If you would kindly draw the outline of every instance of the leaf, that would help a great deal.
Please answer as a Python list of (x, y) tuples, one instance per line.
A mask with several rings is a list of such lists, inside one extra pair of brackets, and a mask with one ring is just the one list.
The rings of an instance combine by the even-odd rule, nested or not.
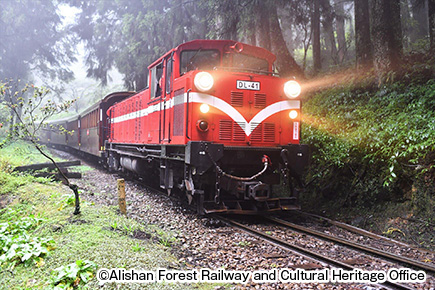
[(389, 235), (395, 232), (397, 232), (401, 234), (405, 237), (406, 236), (404, 232), (403, 233), (400, 229), (391, 227), (386, 231), (382, 233), (388, 235)]
[(33, 254), (31, 253), (26, 253), (26, 255), (25, 253), (21, 259), (23, 262), (26, 261), (31, 258)]

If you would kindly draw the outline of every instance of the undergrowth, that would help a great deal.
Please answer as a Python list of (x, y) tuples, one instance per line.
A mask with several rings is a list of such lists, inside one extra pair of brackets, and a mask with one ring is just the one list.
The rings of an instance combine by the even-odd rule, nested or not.
[(364, 83), (352, 83), (328, 89), (310, 96), (304, 104), (304, 127), (302, 131), (302, 142), (310, 145), (312, 162), (306, 180), (308, 185), (304, 201), (319, 208), (331, 208), (331, 211), (353, 208), (365, 208), (374, 209), (377, 205), (389, 202), (406, 203), (410, 212), (432, 223), (435, 218), (433, 211), (435, 204), (434, 183), (435, 177), (435, 80), (429, 77), (410, 84), (403, 81), (390, 82), (379, 87), (370, 82)]
[[(98, 268), (117, 268), (154, 270), (158, 268), (183, 268), (171, 252), (171, 248), (176, 242), (172, 234), (156, 228), (152, 228), (118, 214), (116, 207), (97, 205), (83, 201), (81, 215), (71, 216), (71, 194), (66, 187), (44, 178), (36, 178), (23, 174), (13, 173), (12, 168), (20, 164), (14, 164), (14, 160), (25, 159), (28, 152), (13, 149), (22, 144), (16, 144), (8, 148), (0, 149), (0, 159), (5, 170), (0, 171), (1, 190), (0, 205), (0, 289), (181, 289), (185, 289), (191, 285), (145, 284), (121, 284), (108, 283), (103, 286), (99, 285), (95, 275)], [(134, 233), (142, 233), (143, 239), (136, 239)], [(12, 151), (21, 153), (9, 158), (8, 154)], [(208, 285), (203, 289), (211, 289), (213, 285)], [(117, 230), (111, 227), (116, 224)], [(197, 289), (197, 284), (191, 287)]]

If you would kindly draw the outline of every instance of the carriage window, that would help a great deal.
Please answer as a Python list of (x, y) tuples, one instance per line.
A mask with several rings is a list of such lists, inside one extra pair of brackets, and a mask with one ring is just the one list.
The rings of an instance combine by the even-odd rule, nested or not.
[(180, 74), (183, 74), (189, 71), (197, 69), (204, 70), (211, 70), (220, 65), (220, 55), (218, 50), (204, 50), (198, 49), (200, 50), (190, 50), (181, 52)]
[(160, 64), (152, 68), (151, 69), (151, 99), (161, 96), (162, 91), (162, 87), (164, 84), (162, 79), (163, 75), (163, 63), (160, 63)]
[(172, 82), (173, 64), (173, 59), (171, 58), (167, 60), (166, 70), (166, 74), (165, 78), (166, 82), (166, 94), (169, 94), (172, 90)]
[(249, 70), (268, 71), (269, 69), (269, 65), (267, 60), (253, 56), (239, 53), (235, 53), (237, 54), (233, 54), (233, 67), (235, 67)]

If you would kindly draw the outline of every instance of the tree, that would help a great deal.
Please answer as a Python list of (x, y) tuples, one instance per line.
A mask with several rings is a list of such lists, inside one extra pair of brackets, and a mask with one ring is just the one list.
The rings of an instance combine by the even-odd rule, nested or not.
[(256, 25), (258, 32), (257, 37), (258, 35), (258, 46), (262, 47), (268, 50), (271, 50), (270, 21), (269, 23), (270, 13), (270, 9), (268, 3), (265, 2), (267, 1), (258, 1), (256, 7), (255, 5), (256, 16), (257, 14), (256, 21)]
[(280, 75), (284, 77), (295, 76), (301, 79), (305, 78), (304, 72), (296, 62), (292, 56), (287, 48), (282, 32), (279, 22), (276, 6), (270, 6), (270, 34), (272, 47), (272, 51), (276, 54), (277, 58), (276, 64)]
[(346, 17), (344, 9), (344, 5), (343, 0), (335, 0), (334, 7), (335, 7), (336, 19), (336, 28), (338, 47), (338, 61), (341, 65), (346, 57), (347, 49), (345, 31), (345, 21)]
[(335, 39), (334, 22), (334, 13), (331, 5), (329, 0), (322, 0), (320, 3), (322, 10), (323, 18), (322, 25), (324, 29), (325, 33), (325, 42), (327, 49), (329, 52), (334, 65), (338, 64), (337, 51), (336, 43)]
[(312, 38), (312, 27), (311, 22), (313, 5), (312, 4), (312, 0), (304, 0), (303, 2), (299, 1), (295, 1), (290, 7), (292, 8), (289, 14), (294, 17), (295, 37), (295, 43), (301, 43), (303, 50), (302, 70), (305, 71), (306, 65), (307, 55)]
[(1, 5), (0, 14), (0, 79), (11, 78), (17, 80), (19, 79), (24, 80), (29, 79), (29, 72), (36, 71), (52, 79), (56, 77), (63, 80), (70, 80), (73, 76), (72, 72), (64, 66), (75, 60), (72, 48), (72, 39), (67, 36), (65, 27), (62, 27), (62, 20), (57, 13), (57, 8), (53, 1), (45, 1), (24, 0), (20, 1), (2, 1)]
[(355, 41), (356, 61), (356, 65), (357, 69), (364, 69), (372, 65), (373, 58), (372, 55), (372, 45), (370, 33), (369, 3), (369, 0), (354, 0), (355, 18)]
[(435, 0), (428, 0), (428, 10), (429, 28), (430, 44), (430, 48), (432, 52), (435, 52)]
[(181, 43), (198, 38), (206, 38), (210, 21), (206, 21), (206, 17), (212, 18), (208, 14), (214, 4), (207, 1), (187, 1), (183, 2), (170, 0), (157, 1), (151, 0), (121, 0), (117, 1), (91, 0), (89, 1), (78, 1), (74, 4), (82, 10), (78, 23), (74, 26), (74, 31), (85, 43), (88, 54), (86, 62), (88, 69), (88, 76), (101, 80), (103, 84), (107, 84), (107, 73), (114, 66), (123, 74), (126, 88), (139, 91), (147, 86), (147, 66), (167, 51)]
[[(0, 82), (0, 96), (4, 98), (4, 103), (11, 111), (17, 119), (17, 120), (9, 131), (8, 137), (0, 143), (0, 147), (4, 145), (7, 141), (17, 138), (30, 142), (35, 147), (37, 151), (50, 161), (55, 167), (67, 186), (74, 192), (75, 198), (75, 206), (74, 215), (80, 214), (80, 202), (78, 189), (77, 185), (71, 183), (51, 156), (45, 151), (43, 146), (38, 141), (38, 136), (41, 132), (43, 128), (48, 126), (46, 121), (52, 116), (68, 109), (74, 101), (68, 101), (58, 104), (46, 97), (49, 92), (46, 88), (39, 88), (32, 85), (26, 85), (22, 87), (20, 82), (8, 81), (4, 82)], [(56, 128), (64, 133), (67, 133), (64, 128)]]
[(321, 55), (320, 34), (320, 8), (319, 1), (315, 0), (313, 2), (313, 9), (311, 21), (312, 27), (312, 31), (313, 35), (312, 39), (313, 53), (313, 65), (314, 73), (316, 74), (320, 71), (322, 66), (321, 63)]
[(427, 17), (425, 3), (427, 1), (421, 0), (411, 0), (411, 8), (413, 16), (414, 23), (413, 24), (412, 31), (410, 35), (411, 37), (411, 43), (415, 43), (416, 41), (424, 38), (427, 37), (428, 33)]
[[(32, 72), (37, 72), (41, 79), (48, 78), (52, 81), (57, 80), (68, 81), (72, 79), (73, 74), (67, 67), (68, 64), (75, 60), (72, 48), (73, 40), (66, 33), (66, 27), (62, 27), (62, 21), (57, 12), (57, 8), (53, 1), (43, 1), (23, 0), (21, 1), (4, 1), (1, 3), (0, 16), (0, 79), (6, 79), (21, 80), (25, 81), (30, 80)], [(9, 126), (13, 128), (16, 118), (14, 113), (11, 109), (10, 113), (12, 117), (9, 120)], [(0, 103), (2, 100), (2, 96), (0, 96)], [(10, 97), (14, 98), (14, 94)], [(16, 112), (20, 113), (20, 109)]]
[(373, 0), (371, 3), (372, 27), (372, 34), (374, 53), (374, 61), (375, 69), (377, 74), (378, 80), (382, 79), (385, 73), (399, 70), (401, 61), (403, 48), (402, 43), (402, 35), (400, 13), (400, 5), (399, 1), (391, 0)]

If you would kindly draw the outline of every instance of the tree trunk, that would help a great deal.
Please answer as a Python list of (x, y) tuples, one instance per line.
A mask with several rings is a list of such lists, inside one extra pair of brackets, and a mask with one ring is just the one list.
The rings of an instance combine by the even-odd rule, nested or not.
[(236, 10), (236, 6), (234, 2), (230, 1), (226, 1), (228, 2), (223, 2), (221, 8), (223, 13), (221, 15), (221, 35), (222, 39), (227, 39), (238, 40), (237, 33), (238, 23), (240, 22), (239, 15)]
[(268, 5), (263, 1), (259, 1), (256, 8), (257, 20), (256, 27), (258, 32), (258, 36), (257, 40), (259, 46), (264, 48), (268, 50), (271, 50), (271, 46), (270, 29), (269, 20), (270, 14)]
[(365, 69), (371, 66), (373, 57), (372, 54), (372, 44), (370, 34), (369, 4), (368, 0), (354, 0), (355, 18), (355, 39), (356, 61), (356, 66), (358, 70)]
[(318, 0), (314, 0), (313, 3), (313, 10), (311, 22), (312, 26), (313, 38), (312, 37), (313, 53), (313, 68), (314, 74), (317, 74), (321, 69), (321, 56), (320, 35), (320, 15), (319, 2)]
[(428, 0), (428, 10), (429, 26), (430, 46), (431, 51), (434, 52), (435, 52), (435, 0)]
[(345, 32), (345, 19), (344, 4), (342, 0), (335, 0), (336, 22), (336, 28), (338, 47), (338, 60), (340, 64), (344, 61), (346, 54), (347, 50)]
[[(410, 0), (403, 0), (400, 2), (401, 10), (401, 17), (403, 25), (402, 24), (402, 29), (403, 39), (402, 39), (404, 49), (409, 49), (413, 35), (413, 27), (411, 13), (409, 5)], [(412, 40), (413, 43), (416, 40)]]
[(403, 51), (400, 15), (400, 5), (398, 1), (394, 0), (373, 0), (371, 10), (373, 18), (372, 19), (372, 31), (374, 54), (374, 63), (377, 76), (379, 81), (382, 81), (384, 74), (393, 71), (398, 71), (400, 64)]
[(249, 23), (249, 28), (247, 32), (248, 35), (247, 36), (248, 43), (254, 46), (258, 45), (257, 44), (257, 35), (256, 37), (257, 30), (255, 24), (255, 19), (251, 17), (250, 16)]
[(411, 40), (411, 43), (415, 43), (418, 40), (425, 38), (428, 34), (428, 21), (426, 13), (426, 1), (422, 0), (411, 0), (411, 8), (413, 16), (413, 19), (415, 23), (410, 36)]
[(271, 38), (272, 50), (275, 54), (277, 58), (276, 64), (279, 72), (282, 77), (286, 77), (295, 76), (299, 78), (304, 79), (305, 78), (304, 73), (292, 56), (288, 50), (284, 39), (282, 33), (278, 18), (276, 7), (271, 7), (270, 14), (270, 34)]
[(326, 46), (329, 52), (334, 65), (338, 64), (337, 51), (335, 37), (333, 24), (334, 20), (334, 17), (331, 5), (329, 0), (322, 0), (321, 3), (323, 14), (323, 22), (322, 22), (324, 30), (325, 30)]

